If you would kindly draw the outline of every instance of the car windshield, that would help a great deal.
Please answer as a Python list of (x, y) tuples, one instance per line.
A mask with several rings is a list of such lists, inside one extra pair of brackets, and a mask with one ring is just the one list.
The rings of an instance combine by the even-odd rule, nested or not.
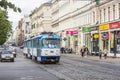
[(5, 51), (1, 54), (12, 54), (11, 51)]
[(44, 40), (43, 38), (42, 45), (44, 48), (59, 48), (60, 46), (60, 40), (59, 39), (51, 38), (45, 38)]

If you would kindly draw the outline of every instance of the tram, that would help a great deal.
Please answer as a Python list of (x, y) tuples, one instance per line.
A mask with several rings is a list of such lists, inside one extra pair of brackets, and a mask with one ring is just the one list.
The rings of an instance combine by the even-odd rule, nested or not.
[(41, 34), (30, 39), (24, 41), (24, 47), (23, 51), (26, 57), (33, 59), (40, 62), (44, 62), (48, 61), (52, 62), (50, 61), (54, 62), (53, 61), (58, 63), (60, 60), (60, 36), (59, 36), (56, 34), (52, 32), (45, 32), (41, 33)]

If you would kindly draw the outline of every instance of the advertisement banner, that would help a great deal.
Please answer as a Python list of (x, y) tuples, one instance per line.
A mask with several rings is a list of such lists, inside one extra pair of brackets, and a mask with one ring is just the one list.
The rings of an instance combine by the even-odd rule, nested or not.
[(83, 27), (82, 30), (82, 32), (90, 32), (91, 31), (90, 27)]
[(108, 24), (111, 26), (108, 28), (113, 29), (120, 28), (120, 22), (116, 22)]
[(107, 30), (109, 29), (109, 24), (103, 24), (105, 25), (100, 25), (99, 28), (100, 31)]
[(73, 34), (78, 34), (78, 30), (68, 30), (70, 31), (66, 31), (66, 34), (75, 35)]

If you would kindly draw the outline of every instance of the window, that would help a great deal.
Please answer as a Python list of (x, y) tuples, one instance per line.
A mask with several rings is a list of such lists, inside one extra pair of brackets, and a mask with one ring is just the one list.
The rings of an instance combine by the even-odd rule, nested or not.
[(110, 7), (108, 7), (108, 21), (110, 21)]
[(120, 17), (120, 2), (119, 4), (119, 19)]
[(93, 24), (95, 21), (95, 12), (93, 10)]
[(101, 9), (100, 11), (100, 24), (101, 22)]
[(105, 12), (106, 10), (104, 8), (104, 23), (105, 21), (106, 17), (105, 19), (106, 15)]
[(115, 20), (115, 5), (113, 5), (113, 20)]
[(59, 48), (60, 46), (60, 40), (59, 39), (51, 38), (46, 38), (42, 40), (42, 46), (45, 48)]

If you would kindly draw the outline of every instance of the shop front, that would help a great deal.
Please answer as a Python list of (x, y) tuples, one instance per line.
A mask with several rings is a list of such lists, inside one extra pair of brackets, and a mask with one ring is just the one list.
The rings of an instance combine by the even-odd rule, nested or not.
[(100, 39), (99, 37), (100, 42), (99, 45), (100, 45), (100, 49), (98, 49), (103, 51), (105, 49), (107, 49), (109, 52), (109, 38), (110, 40), (109, 34), (109, 30), (108, 32), (109, 28), (109, 24), (103, 24), (105, 25), (100, 25), (99, 28), (99, 35)]
[[(90, 30), (91, 32), (90, 27), (84, 27), (82, 28), (83, 36), (83, 43), (89, 50), (90, 52), (91, 48), (91, 35)], [(89, 54), (90, 54), (90, 53), (89, 52)]]
[(115, 57), (117, 53), (118, 54), (120, 55), (120, 22), (116, 22), (108, 24), (110, 25), (109, 29), (110, 27), (110, 53), (114, 53), (114, 55)]
[(72, 48), (73, 52), (77, 52), (78, 46), (78, 30), (68, 30), (70, 31), (66, 31), (67, 36), (68, 34), (67, 41), (68, 39), (67, 44), (67, 48), (70, 49)]
[(99, 35), (98, 26), (94, 26), (96, 27), (91, 27), (91, 54), (93, 54), (97, 55), (99, 51)]

